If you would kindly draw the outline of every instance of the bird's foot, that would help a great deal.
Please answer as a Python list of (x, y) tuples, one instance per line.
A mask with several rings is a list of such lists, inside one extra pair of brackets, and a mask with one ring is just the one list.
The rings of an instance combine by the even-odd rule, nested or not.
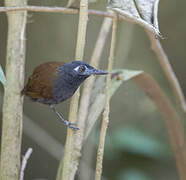
[(65, 123), (66, 126), (74, 130), (79, 130), (79, 128), (75, 126), (73, 126), (77, 124), (73, 122), (70, 122), (64, 119), (60, 113), (56, 110), (54, 105), (50, 105), (51, 109), (55, 112), (62, 122)]
[(72, 123), (68, 121), (65, 121), (66, 126), (67, 126), (72, 129), (75, 130), (79, 130), (79, 128), (75, 126), (73, 126), (77, 124), (75, 123), (72, 122)]

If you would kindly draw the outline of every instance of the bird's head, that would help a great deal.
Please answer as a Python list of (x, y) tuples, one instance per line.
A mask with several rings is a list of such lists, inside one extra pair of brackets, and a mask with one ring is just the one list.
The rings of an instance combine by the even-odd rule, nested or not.
[(98, 70), (86, 63), (81, 61), (72, 61), (72, 62), (64, 64), (64, 65), (59, 68), (59, 72), (64, 74), (64, 72), (67, 76), (67, 74), (73, 77), (78, 79), (80, 78), (85, 79), (91, 75), (103, 75), (107, 74), (107, 72), (103, 70)]

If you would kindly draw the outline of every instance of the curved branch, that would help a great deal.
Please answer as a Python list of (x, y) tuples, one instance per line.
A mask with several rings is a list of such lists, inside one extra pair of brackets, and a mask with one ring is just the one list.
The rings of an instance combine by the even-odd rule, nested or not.
[(163, 118), (165, 125), (166, 129), (167, 129), (170, 141), (175, 158), (179, 174), (181, 180), (185, 180), (186, 178), (186, 148), (184, 140), (184, 130), (179, 118), (178, 118), (177, 114), (172, 105), (167, 97), (162, 91), (154, 79), (150, 76), (147, 74), (143, 73), (139, 75), (133, 78), (133, 79), (138, 86), (151, 98), (156, 105), (159, 111), (160, 111), (164, 118)]
[(160, 43), (159, 39), (158, 39), (150, 32), (146, 31), (149, 38), (151, 42), (151, 45), (152, 49), (156, 55), (163, 70), (173, 90), (173, 92), (175, 96), (177, 101), (180, 105), (184, 113), (186, 113), (186, 105), (185, 98), (178, 80), (172, 68), (168, 58), (162, 47), (161, 43)]

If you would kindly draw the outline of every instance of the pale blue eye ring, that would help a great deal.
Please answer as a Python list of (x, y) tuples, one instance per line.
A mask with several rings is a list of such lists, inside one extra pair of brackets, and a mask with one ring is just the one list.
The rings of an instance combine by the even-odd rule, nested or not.
[(76, 71), (76, 72), (81, 73), (85, 72), (87, 68), (86, 66), (82, 65), (79, 66), (73, 69)]

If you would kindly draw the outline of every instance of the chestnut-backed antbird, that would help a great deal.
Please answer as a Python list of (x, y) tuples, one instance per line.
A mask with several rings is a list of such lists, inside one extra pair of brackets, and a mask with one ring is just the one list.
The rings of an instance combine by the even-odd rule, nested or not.
[(56, 105), (68, 99), (72, 96), (83, 81), (91, 75), (103, 75), (107, 74), (107, 72), (103, 70), (98, 70), (86, 63), (81, 61), (73, 61), (69, 63), (55, 62), (49, 62), (42, 64), (35, 68), (32, 75), (29, 78), (28, 82), (22, 91), (22, 94), (24, 94), (28, 96), (34, 101), (44, 104), (49, 105), (52, 109), (57, 115), (66, 125), (67, 126), (75, 130), (79, 130), (78, 129), (74, 124), (75, 123), (71, 123), (63, 118), (61, 114), (56, 110), (55, 105)]

